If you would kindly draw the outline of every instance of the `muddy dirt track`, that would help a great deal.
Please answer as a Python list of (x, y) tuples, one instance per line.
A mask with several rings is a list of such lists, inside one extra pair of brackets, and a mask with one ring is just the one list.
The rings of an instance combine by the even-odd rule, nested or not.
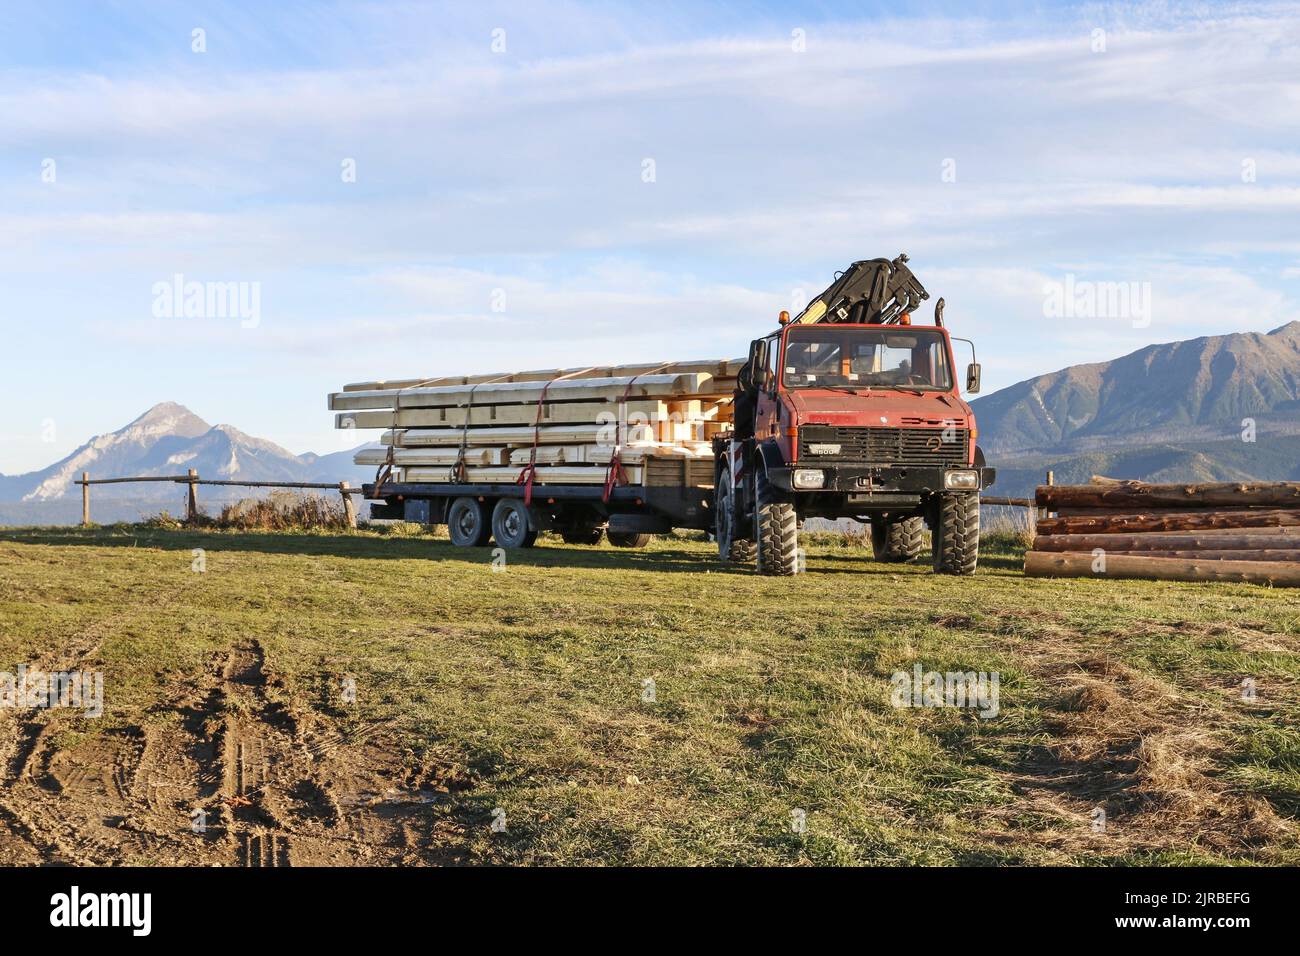
[[(174, 698), (157, 705), (142, 726), (119, 727), (90, 736), (70, 730), (76, 714), (59, 709), (0, 712), (0, 865), (74, 865), (159, 864), (245, 866), (339, 865), (443, 865), (461, 862), (452, 803), (473, 784), (459, 775), (417, 764), (372, 727), (357, 726), (316, 713), (300, 713), (267, 697), (267, 687), (279, 679), (268, 672), (261, 645), (249, 641), (215, 657), (201, 678), (179, 687)], [(98, 639), (87, 635), (41, 666), (73, 671), (97, 653)]]

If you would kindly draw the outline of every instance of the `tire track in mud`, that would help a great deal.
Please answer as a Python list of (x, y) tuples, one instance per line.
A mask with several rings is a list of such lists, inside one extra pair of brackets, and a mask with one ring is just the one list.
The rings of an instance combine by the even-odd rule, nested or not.
[[(60, 814), (44, 807), (40, 796), (44, 775), (36, 772), (42, 753), (48, 754), (48, 736), (63, 714), (56, 708), (42, 708), (34, 711), (31, 717), (22, 720), (13, 712), (0, 712), (0, 820), (6, 824), (5, 830), (25, 845), (14, 848), (19, 855), (34, 854), (44, 863), (86, 862), (88, 850), (94, 857), (100, 848), (94, 839), (78, 831)], [(85, 670), (84, 665), (100, 651), (104, 635), (114, 621), (97, 623), (75, 635), (68, 641), (30, 664), (29, 673)]]
[[(447, 847), (456, 825), (446, 810), (453, 791), (468, 786), (462, 774), (451, 787), (437, 785), (456, 774), (446, 768), (412, 767), (411, 755), (387, 741), (382, 724), (358, 722), (302, 704), (282, 678), (268, 672), (263, 645), (250, 639), (214, 656), (201, 674), (171, 683), (169, 696), (138, 716), (139, 724), (90, 734), (61, 732), (71, 727), (57, 711), (40, 711), (22, 720), (0, 714), (0, 862), (107, 865), (140, 860), (194, 865), (213, 863), (251, 867), (342, 864), (455, 863), (461, 858)], [(75, 670), (98, 651), (99, 640), (88, 635), (56, 654), (62, 670)]]

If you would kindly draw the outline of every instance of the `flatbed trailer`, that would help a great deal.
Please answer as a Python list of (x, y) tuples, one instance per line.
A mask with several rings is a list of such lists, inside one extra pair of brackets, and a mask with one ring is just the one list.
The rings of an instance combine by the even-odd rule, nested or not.
[[(628, 546), (644, 545), (649, 535), (668, 533), (675, 528), (713, 531), (713, 485), (668, 486), (618, 485), (606, 492), (604, 485), (533, 484), (530, 493), (525, 483), (388, 483), (363, 485), (364, 496), (372, 501), (372, 518), (392, 518), (428, 524), (447, 524), (451, 530), (458, 516), (452, 506), (467, 499), (478, 503), (480, 514), (468, 523), (490, 529), (500, 543), (530, 546), (538, 530), (556, 531), (575, 543), (594, 543), (603, 528), (613, 544)], [(532, 535), (499, 534), (490, 516), (497, 516), (500, 502), (507, 502), (513, 514), (523, 513), (532, 527)], [(462, 543), (486, 544), (481, 535), (466, 527)]]

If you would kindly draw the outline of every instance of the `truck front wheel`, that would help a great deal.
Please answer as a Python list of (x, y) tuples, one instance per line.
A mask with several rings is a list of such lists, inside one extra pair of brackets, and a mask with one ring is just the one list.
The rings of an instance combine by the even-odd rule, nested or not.
[(464, 547), (472, 547), (485, 546), (490, 539), (492, 531), (486, 507), (474, 497), (458, 497), (448, 506), (447, 523), (450, 538), (453, 544)]
[(942, 495), (939, 501), (936, 525), (933, 529), (933, 553), (934, 569), (936, 573), (959, 575), (970, 575), (975, 572), (978, 559), (980, 519), (978, 493)]
[(923, 546), (924, 521), (920, 516), (898, 520), (875, 519), (871, 523), (871, 536), (874, 556), (877, 561), (899, 563), (913, 560), (920, 556)]
[(760, 574), (778, 576), (792, 576), (799, 572), (798, 518), (793, 503), (782, 499), (777, 491), (769, 484), (765, 471), (760, 464), (754, 469), (755, 495), (755, 538), (757, 542), (757, 566)]

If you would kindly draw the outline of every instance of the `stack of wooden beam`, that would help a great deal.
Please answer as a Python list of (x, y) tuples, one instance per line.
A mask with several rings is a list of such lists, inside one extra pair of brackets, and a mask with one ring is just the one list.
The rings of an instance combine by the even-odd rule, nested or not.
[(729, 427), (735, 378), (744, 360), (711, 360), (579, 369), (556, 369), (470, 376), (353, 383), (329, 397), (329, 409), (336, 411), (336, 428), (383, 430), (380, 449), (363, 449), (355, 458), (357, 465), (392, 466), (391, 481), (442, 483), (455, 482), (508, 483), (517, 481), (531, 464), (534, 484), (604, 484), (617, 445), (624, 480), (629, 484), (704, 485), (713, 483), (711, 437)]
[(1078, 486), (1045, 485), (1037, 488), (1036, 505), (1056, 513), (1038, 521), (1032, 550), (1025, 555), (1025, 573), (1034, 576), (1135, 578), (1187, 581), (1241, 581), (1300, 587), (1300, 482), (1207, 483), (1182, 485), (1108, 481)]

